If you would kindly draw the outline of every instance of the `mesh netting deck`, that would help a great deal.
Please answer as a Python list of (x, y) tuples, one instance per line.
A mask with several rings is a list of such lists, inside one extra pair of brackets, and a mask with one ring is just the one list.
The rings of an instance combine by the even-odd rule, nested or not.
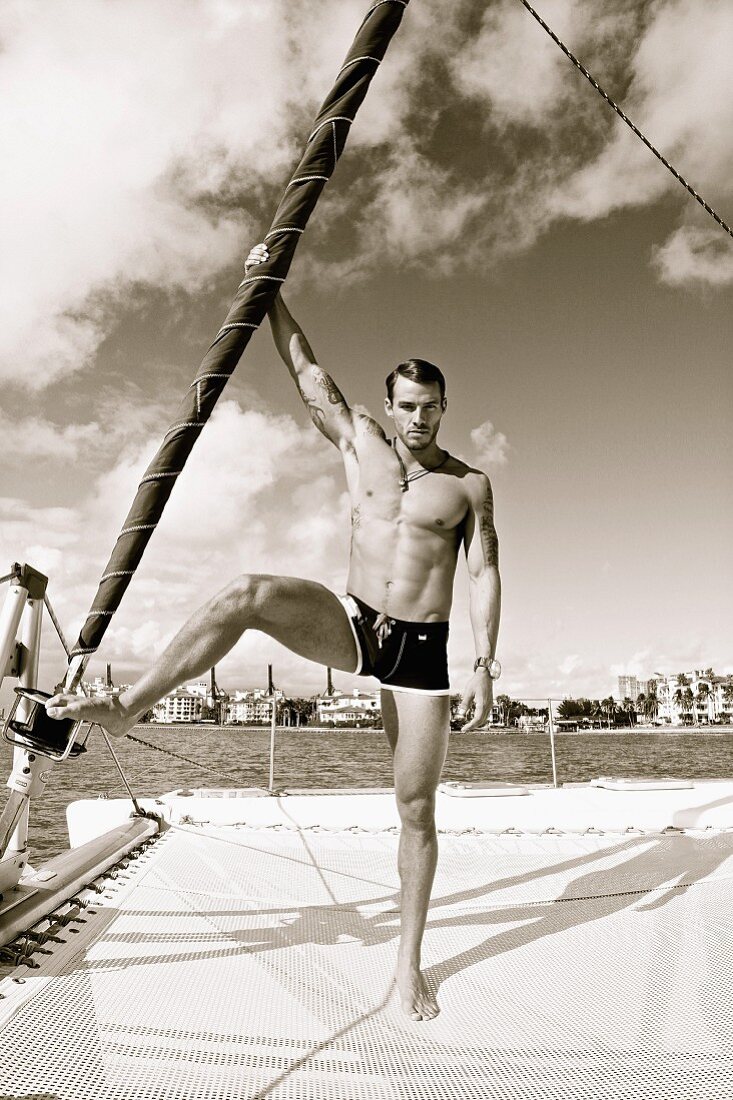
[(733, 1095), (733, 1021), (729, 1007), (733, 982), (733, 833), (673, 836), (444, 836), (424, 946), (424, 965), (442, 1010), (436, 1021), (415, 1024), (402, 1015), (391, 986), (399, 930), (395, 835), (239, 828), (183, 828), (168, 832), (98, 904), (83, 931), (27, 976), (21, 991), (30, 994), (0, 1032), (0, 1097), (184, 1098), (269, 1097), (296, 1100), (527, 1098), (542, 1100), (709, 1098)]

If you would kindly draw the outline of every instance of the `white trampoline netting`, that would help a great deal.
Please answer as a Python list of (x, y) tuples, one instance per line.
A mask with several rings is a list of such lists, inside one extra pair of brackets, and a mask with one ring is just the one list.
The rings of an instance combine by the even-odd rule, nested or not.
[(733, 1094), (733, 1024), (729, 1007), (733, 985), (733, 834), (617, 836), (443, 835), (422, 960), (442, 1013), (430, 1023), (413, 1023), (403, 1015), (391, 985), (399, 937), (395, 834), (277, 829), (183, 827), (169, 831), (102, 897), (79, 934), (26, 976), (21, 991), (11, 975), (3, 984), (6, 1022), (0, 1035), (0, 1097), (183, 1098), (268, 1097), (294, 1100), (529, 1098), (540, 1100), (717, 1098)]

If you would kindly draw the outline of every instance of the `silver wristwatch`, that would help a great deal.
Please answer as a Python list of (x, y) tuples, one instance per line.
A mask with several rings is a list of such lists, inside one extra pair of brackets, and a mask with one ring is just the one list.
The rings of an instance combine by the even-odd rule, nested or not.
[(492, 680), (498, 680), (501, 675), (501, 665), (498, 660), (486, 656), (482, 656), (477, 658), (474, 664), (474, 673), (481, 667), (484, 667)]

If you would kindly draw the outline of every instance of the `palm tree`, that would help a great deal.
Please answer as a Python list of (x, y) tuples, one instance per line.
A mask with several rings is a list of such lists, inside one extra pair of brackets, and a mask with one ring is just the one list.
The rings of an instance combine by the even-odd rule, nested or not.
[(658, 711), (658, 697), (655, 687), (648, 692), (644, 700), (644, 714), (651, 722), (656, 718)]
[(562, 719), (573, 719), (581, 713), (581, 708), (578, 700), (567, 698), (562, 700), (557, 709), (558, 716)]
[(611, 717), (615, 714), (616, 706), (615, 700), (610, 696), (601, 701), (602, 710), (606, 713), (608, 722), (608, 728), (611, 729)]
[(508, 725), (508, 714), (511, 703), (511, 700), (509, 696), (505, 694), (501, 694), (497, 696), (495, 701), (500, 711), (500, 724), (504, 726)]
[(691, 687), (686, 687), (685, 691), (682, 692), (682, 697), (685, 702), (685, 707), (686, 711), (692, 711), (693, 714), (694, 724), (698, 725), (698, 713), (696, 708), (694, 708), (694, 696)]
[(622, 708), (627, 715), (630, 729), (633, 726), (632, 717), (636, 710), (636, 705), (632, 699), (628, 696), (623, 699)]
[[(687, 702), (686, 689), (689, 689), (690, 679), (683, 673), (676, 674), (677, 688), (674, 697), (679, 707), (681, 712), (687, 708)], [(681, 713), (680, 718), (685, 716)]]
[(710, 704), (712, 700), (712, 696), (711, 685), (705, 681), (700, 681), (697, 685), (696, 703), (700, 704), (701, 708), (707, 708), (708, 720), (710, 720)]
[(683, 719), (686, 700), (686, 689), (682, 687), (679, 687), (675, 690), (673, 698), (678, 707), (680, 719)]
[[(728, 680), (722, 688), (722, 696), (724, 707), (726, 711), (733, 709), (733, 680)], [(729, 719), (729, 714), (725, 716)]]

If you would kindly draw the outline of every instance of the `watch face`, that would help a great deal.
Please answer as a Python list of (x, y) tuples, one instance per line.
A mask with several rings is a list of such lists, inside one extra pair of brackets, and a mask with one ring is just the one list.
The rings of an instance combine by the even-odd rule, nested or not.
[(492, 679), (498, 679), (501, 674), (501, 665), (499, 661), (494, 659), (495, 660), (490, 661), (487, 667), (489, 674)]

